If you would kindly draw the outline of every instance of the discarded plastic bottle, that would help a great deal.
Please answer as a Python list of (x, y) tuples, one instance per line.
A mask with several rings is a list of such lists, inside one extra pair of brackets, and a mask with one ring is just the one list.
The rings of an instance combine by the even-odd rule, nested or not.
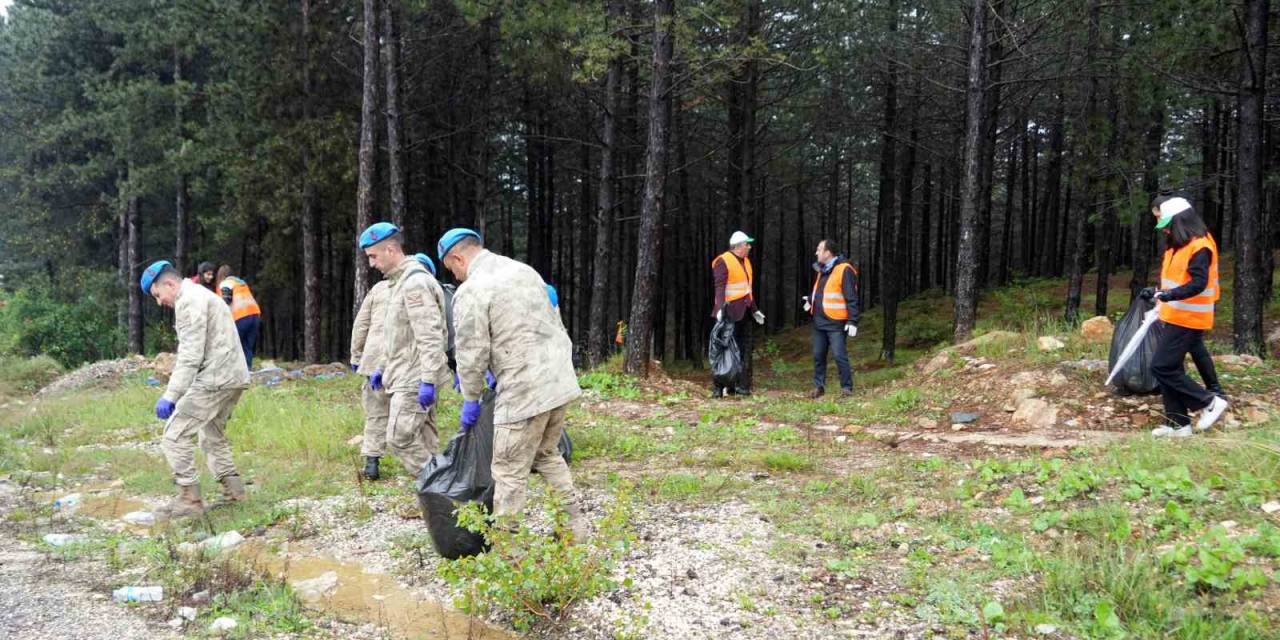
[(78, 493), (73, 493), (54, 500), (53, 506), (56, 508), (67, 508), (79, 504), (81, 500), (81, 495)]
[(73, 534), (51, 533), (43, 536), (43, 541), (51, 546), (58, 547), (74, 543), (82, 542), (87, 538), (83, 535), (79, 534)]
[(163, 596), (163, 587), (159, 586), (148, 586), (144, 587), (134, 586), (130, 586), (117, 589), (113, 591), (113, 599), (117, 602), (121, 603), (136, 602), (158, 602), (162, 600)]

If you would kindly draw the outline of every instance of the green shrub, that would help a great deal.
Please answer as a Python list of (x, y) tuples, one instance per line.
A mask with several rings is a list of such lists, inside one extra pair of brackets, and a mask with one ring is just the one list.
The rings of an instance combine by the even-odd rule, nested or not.
[(0, 352), (24, 356), (48, 355), (67, 367), (116, 356), (122, 352), (124, 337), (116, 322), (116, 305), (121, 295), (118, 284), (108, 273), (81, 271), (63, 275), (56, 284), (48, 280), (33, 283), (4, 298), (0, 311)]
[[(618, 587), (613, 575), (618, 563), (633, 542), (634, 536), (630, 528), (633, 508), (630, 487), (620, 485), (602, 520), (597, 521), (597, 534), (584, 544), (572, 544), (566, 517), (561, 509), (554, 509), (555, 536), (535, 532), (524, 523), (514, 532), (490, 526), (487, 515), (474, 502), (461, 507), (458, 512), (459, 525), (485, 535), (492, 545), (490, 552), (440, 564), (440, 576), (463, 593), (455, 604), (466, 613), (479, 614), (496, 607), (509, 613), (517, 629), (527, 632), (535, 622), (554, 623), (570, 606)], [(622, 586), (630, 586), (628, 578)]]

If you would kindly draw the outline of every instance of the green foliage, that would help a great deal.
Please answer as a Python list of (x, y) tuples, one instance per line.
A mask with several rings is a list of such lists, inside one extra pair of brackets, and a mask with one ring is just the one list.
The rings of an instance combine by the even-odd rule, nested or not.
[(1263, 542), (1257, 534), (1244, 539), (1232, 536), (1224, 526), (1216, 525), (1195, 541), (1179, 544), (1161, 556), (1162, 565), (1181, 574), (1188, 586), (1200, 590), (1230, 593), (1254, 591), (1268, 584), (1269, 579), (1262, 568), (1248, 564), (1246, 546), (1260, 547), (1265, 550), (1274, 539)]
[[(467, 613), (484, 613), (496, 607), (510, 614), (517, 629), (527, 632), (535, 622), (555, 622), (575, 603), (589, 599), (620, 586), (613, 577), (618, 562), (635, 540), (629, 524), (633, 515), (631, 488), (619, 484), (605, 514), (597, 523), (597, 532), (588, 542), (575, 544), (567, 523), (567, 516), (558, 508), (553, 511), (555, 533), (551, 536), (536, 532), (524, 522), (513, 532), (491, 526), (487, 514), (472, 502), (458, 510), (459, 525), (485, 535), (492, 545), (491, 550), (477, 556), (441, 563), (439, 573), (449, 583), (463, 592), (456, 605)], [(629, 578), (622, 585), (629, 586)]]
[(104, 309), (111, 309), (108, 294), (115, 285), (106, 274), (83, 272), (77, 277), (69, 276), (56, 285), (47, 281), (21, 289), (5, 299), (0, 311), (0, 352), (27, 357), (46, 355), (69, 367), (118, 355), (124, 342), (113, 312), (104, 313)]
[(606, 371), (590, 371), (579, 376), (579, 383), (580, 387), (597, 391), (606, 398), (616, 398), (628, 400), (638, 400), (641, 396), (641, 392), (635, 380), (631, 377)]
[(57, 378), (63, 372), (63, 368), (54, 358), (44, 355), (28, 358), (9, 356), (0, 356), (0, 396), (10, 396), (34, 393)]

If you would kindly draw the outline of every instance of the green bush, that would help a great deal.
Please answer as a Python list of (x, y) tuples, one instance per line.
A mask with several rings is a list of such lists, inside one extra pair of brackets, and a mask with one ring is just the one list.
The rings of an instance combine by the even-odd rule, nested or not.
[(630, 527), (633, 505), (629, 486), (620, 486), (613, 501), (597, 524), (597, 534), (584, 544), (573, 544), (564, 511), (554, 510), (555, 536), (549, 536), (534, 531), (524, 522), (516, 532), (490, 526), (487, 515), (473, 502), (458, 509), (459, 525), (485, 535), (492, 545), (490, 552), (441, 564), (440, 576), (463, 593), (456, 603), (462, 611), (473, 614), (484, 613), (495, 607), (510, 613), (516, 629), (528, 631), (535, 622), (554, 623), (575, 603), (587, 600), (617, 587), (613, 575), (618, 563), (633, 542), (634, 535)]
[(107, 273), (84, 271), (63, 274), (56, 283), (47, 279), (33, 282), (11, 294), (0, 298), (0, 352), (29, 357), (47, 355), (68, 367), (116, 356), (122, 352), (125, 337), (116, 323), (116, 302), (120, 295), (118, 283)]

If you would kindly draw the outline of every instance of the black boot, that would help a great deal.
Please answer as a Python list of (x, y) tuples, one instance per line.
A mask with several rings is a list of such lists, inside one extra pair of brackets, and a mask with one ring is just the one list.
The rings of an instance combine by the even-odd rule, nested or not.
[(711, 398), (715, 399), (724, 397), (724, 389), (718, 386), (713, 388)]
[(380, 478), (379, 467), (379, 457), (375, 456), (366, 456), (366, 460), (363, 474), (366, 479), (371, 480), (377, 480)]
[(750, 396), (751, 392), (750, 388), (745, 386), (738, 386), (733, 389), (733, 394), (737, 396)]

